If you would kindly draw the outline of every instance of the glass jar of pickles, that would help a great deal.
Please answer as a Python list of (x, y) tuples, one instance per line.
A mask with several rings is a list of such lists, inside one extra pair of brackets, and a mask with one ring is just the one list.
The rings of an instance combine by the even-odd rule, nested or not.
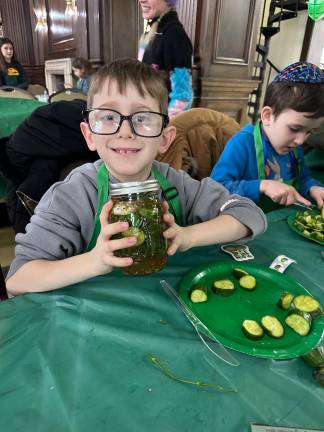
[(128, 236), (135, 236), (137, 240), (136, 245), (115, 251), (115, 255), (121, 257), (133, 257), (133, 265), (122, 269), (127, 273), (133, 275), (143, 275), (159, 271), (164, 267), (167, 259), (167, 241), (163, 236), (164, 226), (162, 205), (158, 195), (159, 189), (159, 183), (155, 180), (148, 180), (141, 182), (134, 182), (110, 184), (110, 193), (113, 204), (109, 219), (111, 224), (117, 221), (124, 221), (128, 222), (129, 228), (125, 231), (114, 236), (114, 238), (120, 238)]

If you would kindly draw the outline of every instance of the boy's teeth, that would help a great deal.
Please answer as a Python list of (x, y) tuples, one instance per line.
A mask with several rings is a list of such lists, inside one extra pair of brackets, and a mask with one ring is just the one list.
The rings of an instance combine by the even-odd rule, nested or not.
[(131, 153), (135, 153), (138, 151), (134, 149), (116, 149), (115, 151), (118, 153), (125, 154)]

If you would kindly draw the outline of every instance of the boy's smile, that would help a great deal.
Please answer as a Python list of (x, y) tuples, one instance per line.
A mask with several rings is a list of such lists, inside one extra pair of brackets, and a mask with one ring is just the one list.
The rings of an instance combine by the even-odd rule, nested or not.
[[(146, 180), (150, 176), (152, 163), (158, 153), (164, 153), (169, 147), (175, 134), (172, 127), (163, 128), (161, 135), (156, 137), (142, 137), (135, 134), (130, 124), (130, 120), (124, 118), (117, 132), (109, 135), (103, 135), (92, 133), (87, 123), (81, 123), (81, 129), (86, 140), (90, 150), (96, 150), (106, 165), (109, 172), (121, 182), (138, 181)], [(145, 113), (152, 112), (159, 113), (160, 109), (158, 101), (156, 100), (145, 91), (143, 97), (138, 91), (133, 84), (127, 83), (125, 90), (122, 94), (115, 81), (106, 80), (99, 93), (94, 95), (93, 100), (92, 107), (96, 109), (100, 108), (110, 110), (113, 117), (116, 112), (126, 116), (139, 112), (145, 116)], [(142, 117), (138, 117), (138, 122), (142, 121)], [(99, 117), (98, 122), (102, 121)]]
[(314, 119), (309, 117), (310, 113), (303, 113), (290, 109), (286, 109), (275, 117), (270, 107), (264, 107), (261, 116), (263, 129), (268, 139), (273, 147), (280, 156), (288, 153), (298, 146), (303, 144), (312, 132), (318, 128), (324, 120), (323, 117)]

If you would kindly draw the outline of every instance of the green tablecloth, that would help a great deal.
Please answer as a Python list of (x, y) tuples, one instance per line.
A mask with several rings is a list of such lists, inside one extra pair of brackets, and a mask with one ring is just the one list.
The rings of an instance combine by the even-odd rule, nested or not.
[[(314, 382), (311, 368), (300, 359), (282, 360), (261, 359), (235, 352), (241, 366), (233, 367), (209, 355), (188, 321), (159, 286), (159, 280), (164, 278), (176, 287), (187, 271), (195, 265), (217, 260), (232, 260), (216, 246), (196, 249), (170, 258), (167, 266), (162, 272), (144, 277), (123, 276), (119, 272), (90, 280), (56, 292), (24, 295), (0, 304), (0, 431), (13, 432), (57, 431), (64, 432), (102, 431), (127, 432), (135, 431), (174, 432), (184, 431), (225, 432), (248, 432), (250, 422), (296, 427), (324, 428), (324, 389)], [(286, 273), (300, 282), (323, 302), (324, 263), (321, 253), (323, 247), (290, 231), (285, 219), (288, 209), (269, 214), (269, 230), (250, 244), (256, 262), (268, 266), (277, 255), (284, 254), (295, 259), (298, 264), (290, 265)], [(237, 389), (238, 393), (221, 393), (176, 382), (166, 376), (146, 359), (145, 353), (151, 353), (179, 377), (219, 384)]]
[(319, 180), (324, 184), (324, 150), (321, 148), (313, 148), (308, 151), (305, 156), (305, 160), (306, 164), (310, 169), (313, 177)]
[(0, 138), (5, 137), (10, 135), (33, 110), (40, 106), (45, 105), (45, 103), (37, 100), (33, 100), (16, 98), (12, 98), (0, 97)]
[[(36, 108), (45, 104), (44, 102), (39, 102), (38, 100), (20, 99), (21, 98), (0, 97), (0, 138), (6, 137), (13, 133), (15, 130), (30, 113)], [(6, 186), (4, 178), (0, 176), (0, 198), (3, 198), (5, 195)]]

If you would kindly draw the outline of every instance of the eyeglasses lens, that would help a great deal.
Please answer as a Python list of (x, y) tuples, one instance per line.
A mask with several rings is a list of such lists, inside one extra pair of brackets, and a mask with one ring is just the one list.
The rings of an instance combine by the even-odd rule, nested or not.
[[(131, 121), (134, 132), (138, 135), (146, 137), (152, 137), (157, 136), (162, 132), (163, 124), (163, 116), (157, 113), (143, 111), (132, 114), (129, 118), (123, 120)], [(95, 109), (89, 112), (89, 126), (93, 133), (102, 134), (114, 134), (118, 130), (122, 120), (122, 116), (120, 113), (110, 110), (97, 110)]]

